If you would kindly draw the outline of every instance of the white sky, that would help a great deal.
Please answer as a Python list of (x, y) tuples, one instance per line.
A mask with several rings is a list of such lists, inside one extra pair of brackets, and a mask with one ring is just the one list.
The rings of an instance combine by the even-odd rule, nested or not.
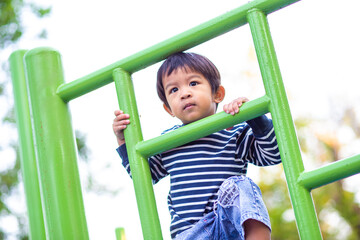
[[(53, 0), (52, 5), (52, 15), (41, 23), (29, 14), (24, 15), (28, 33), (18, 48), (30, 49), (41, 46), (47, 46), (57, 49), (61, 54), (67, 83), (126, 57), (215, 17), (248, 1), (185, 0), (176, 2), (163, 0), (147, 1), (143, 0), (127, 1), (105, 0), (101, 1), (69, 1)], [(360, 43), (359, 27), (360, 17), (358, 11), (360, 4), (358, 0), (337, 1), (333, 0), (304, 0), (272, 14), (268, 18), (283, 78), (294, 117), (303, 116), (326, 119), (334, 106), (328, 104), (342, 101), (355, 104), (358, 95)], [(118, 108), (114, 83), (70, 102), (74, 128), (86, 133), (92, 160), (88, 167), (81, 162), (79, 166), (83, 180), (88, 169), (95, 174), (97, 181), (113, 189), (123, 189), (115, 196), (83, 192), (90, 239), (115, 239), (115, 228), (121, 226), (125, 228), (128, 239), (142, 239), (141, 230), (131, 181), (122, 167), (120, 159), (115, 152), (116, 142), (112, 129), (113, 111)], [(242, 95), (252, 99), (262, 96), (264, 93), (248, 25), (224, 35), (191, 50), (206, 56), (214, 62), (222, 74), (223, 84), (228, 92), (224, 103)], [(157, 136), (165, 129), (177, 122), (163, 111), (161, 102), (157, 97), (155, 87), (157, 64), (133, 75), (144, 138), (148, 139)], [(169, 215), (166, 204), (166, 197), (168, 190), (168, 180), (163, 180), (155, 188), (158, 207), (164, 239), (169, 239)], [(38, 40), (33, 36), (42, 26), (46, 27), (49, 33), (47, 40)]]

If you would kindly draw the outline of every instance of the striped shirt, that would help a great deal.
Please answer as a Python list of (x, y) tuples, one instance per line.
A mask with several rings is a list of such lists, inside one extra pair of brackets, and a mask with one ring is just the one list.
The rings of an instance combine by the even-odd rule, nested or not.
[[(217, 197), (218, 190), (223, 181), (232, 176), (237, 175), (245, 175), (247, 171), (248, 162), (258, 166), (265, 166), (277, 164), (281, 162), (273, 127), (271, 120), (266, 118), (266, 116), (261, 116), (246, 123), (242, 123), (235, 126), (230, 129), (225, 129), (184, 145), (159, 154), (149, 158), (149, 164), (154, 185), (165, 176), (170, 175), (170, 189), (168, 197), (168, 205), (171, 216), (171, 224), (170, 228), (172, 239), (181, 232), (191, 227), (213, 209), (214, 203)], [(131, 172), (124, 144), (117, 149), (123, 161), (123, 165), (131, 176)], [(164, 133), (174, 130), (182, 126), (177, 125), (172, 128), (165, 131)]]

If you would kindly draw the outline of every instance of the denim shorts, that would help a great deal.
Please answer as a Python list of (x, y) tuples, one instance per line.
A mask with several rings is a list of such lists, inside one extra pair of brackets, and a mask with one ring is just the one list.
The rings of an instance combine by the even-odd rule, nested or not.
[(271, 227), (268, 212), (262, 198), (261, 192), (258, 186), (249, 178), (245, 176), (233, 176), (224, 181), (220, 187), (217, 200), (214, 204), (214, 210), (206, 215), (191, 228), (177, 235), (175, 239), (178, 240), (197, 240), (212, 239), (216, 240), (245, 239), (244, 234), (243, 223), (249, 219), (254, 219), (261, 222), (271, 229)]

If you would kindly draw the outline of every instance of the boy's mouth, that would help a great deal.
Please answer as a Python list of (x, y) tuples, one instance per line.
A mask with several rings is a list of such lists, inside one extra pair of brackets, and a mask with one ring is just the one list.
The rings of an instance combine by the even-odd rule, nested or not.
[(184, 110), (191, 108), (194, 106), (195, 106), (195, 104), (189, 103), (185, 105), (183, 109)]

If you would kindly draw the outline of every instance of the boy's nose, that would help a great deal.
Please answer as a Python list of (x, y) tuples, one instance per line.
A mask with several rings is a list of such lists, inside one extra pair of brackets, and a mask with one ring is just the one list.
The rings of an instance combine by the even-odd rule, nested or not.
[(185, 90), (184, 92), (183, 90), (181, 97), (182, 99), (186, 99), (192, 96), (191, 91)]

